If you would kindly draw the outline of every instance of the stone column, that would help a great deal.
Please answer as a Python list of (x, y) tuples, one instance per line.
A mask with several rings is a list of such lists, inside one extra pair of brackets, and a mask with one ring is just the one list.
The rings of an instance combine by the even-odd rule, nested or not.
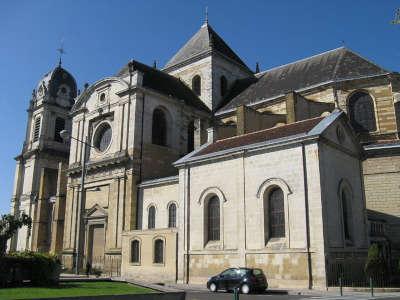
[(67, 167), (67, 163), (59, 162), (58, 173), (57, 189), (55, 206), (54, 211), (54, 218), (52, 222), (52, 228), (50, 252), (55, 253), (60, 253), (63, 247), (64, 225), (65, 209), (66, 201), (67, 177), (65, 171)]

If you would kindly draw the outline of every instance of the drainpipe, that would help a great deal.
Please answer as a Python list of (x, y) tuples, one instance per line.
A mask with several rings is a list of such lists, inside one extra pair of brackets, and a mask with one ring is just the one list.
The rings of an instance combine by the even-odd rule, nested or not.
[(190, 272), (189, 264), (189, 260), (190, 240), (190, 166), (188, 166), (187, 169), (187, 188), (186, 201), (187, 205), (186, 220), (186, 266), (186, 284), (190, 283), (189, 282), (189, 270)]
[(309, 280), (308, 287), (310, 289), (312, 289), (313, 280), (312, 275), (312, 259), (310, 249), (310, 234), (309, 213), (309, 206), (308, 183), (307, 164), (305, 152), (305, 145), (306, 144), (302, 143), (302, 149), (303, 171), (304, 182), (305, 204), (305, 208), (306, 230), (306, 244), (307, 252), (308, 272), (308, 276)]

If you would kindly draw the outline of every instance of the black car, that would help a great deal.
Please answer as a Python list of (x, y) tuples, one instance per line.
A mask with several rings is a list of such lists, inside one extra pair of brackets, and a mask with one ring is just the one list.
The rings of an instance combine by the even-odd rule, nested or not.
[(266, 277), (261, 269), (239, 268), (230, 268), (225, 270), (218, 275), (212, 277), (208, 280), (207, 284), (207, 288), (212, 292), (216, 292), (220, 289), (230, 291), (238, 288), (240, 293), (247, 294), (253, 291), (257, 291), (260, 292), (265, 290), (268, 286), (267, 282)]

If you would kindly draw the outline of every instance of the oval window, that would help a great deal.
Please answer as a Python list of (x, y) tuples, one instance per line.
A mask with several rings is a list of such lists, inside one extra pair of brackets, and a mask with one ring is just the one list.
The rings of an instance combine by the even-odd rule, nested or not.
[(98, 128), (95, 135), (94, 143), (94, 147), (98, 150), (102, 152), (104, 152), (109, 146), (111, 142), (112, 133), (112, 129), (108, 123), (102, 123)]

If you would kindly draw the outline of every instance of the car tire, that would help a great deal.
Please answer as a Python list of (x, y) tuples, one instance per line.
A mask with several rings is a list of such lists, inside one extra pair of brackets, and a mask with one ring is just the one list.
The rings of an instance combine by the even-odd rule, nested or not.
[(245, 283), (245, 284), (242, 285), (240, 289), (240, 292), (243, 294), (249, 294), (250, 292), (250, 287), (249, 285)]
[(209, 287), (209, 290), (212, 292), (217, 292), (217, 285), (215, 283), (211, 283)]

